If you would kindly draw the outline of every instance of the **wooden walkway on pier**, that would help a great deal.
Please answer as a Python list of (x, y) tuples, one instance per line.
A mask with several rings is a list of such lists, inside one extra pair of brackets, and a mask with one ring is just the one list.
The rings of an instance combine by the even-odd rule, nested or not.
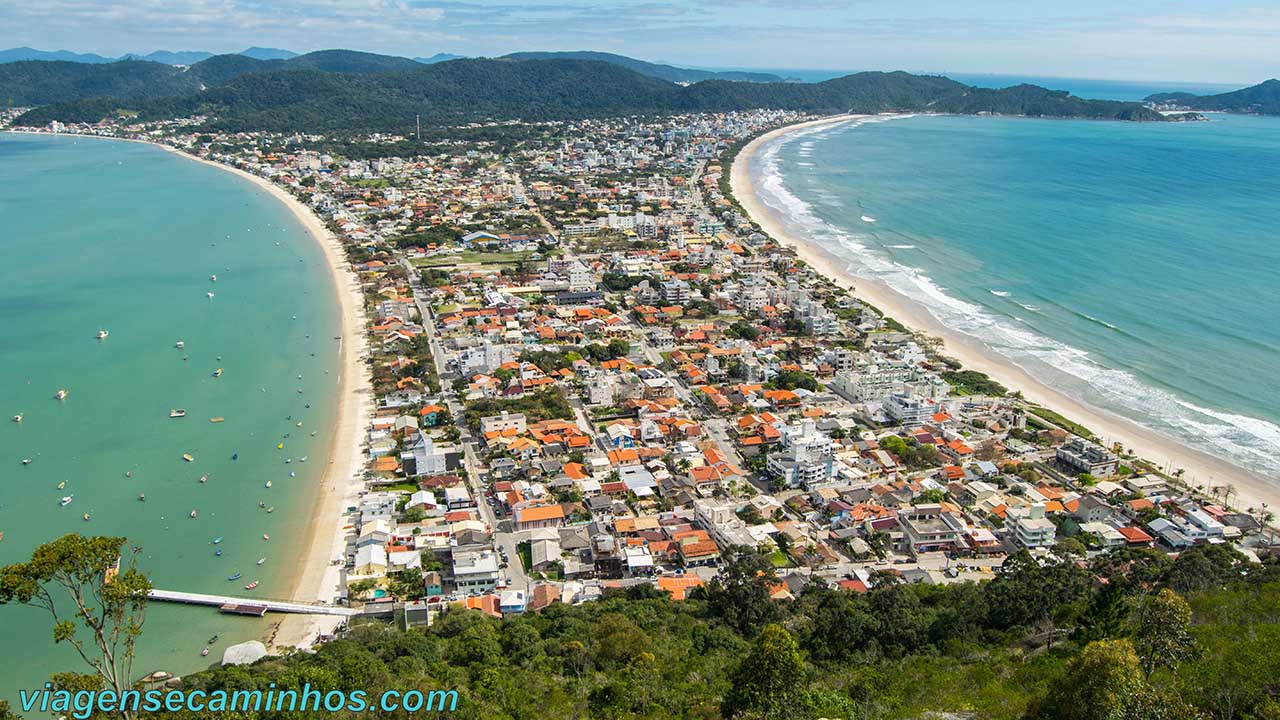
[(150, 599), (156, 601), (217, 607), (224, 612), (239, 614), (260, 615), (270, 612), (305, 614), (334, 615), (349, 617), (359, 612), (350, 608), (308, 603), (255, 598), (216, 595), (156, 589), (150, 591)]

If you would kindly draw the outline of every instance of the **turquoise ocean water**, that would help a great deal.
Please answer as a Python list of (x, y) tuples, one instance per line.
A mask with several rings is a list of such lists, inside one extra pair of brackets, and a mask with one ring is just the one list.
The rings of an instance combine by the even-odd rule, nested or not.
[[(326, 462), (336, 404), (338, 305), (322, 252), (283, 205), (243, 178), (137, 143), (0, 134), (0, 415), (0, 533), (0, 564), (23, 560), (36, 545), (68, 532), (121, 535), (142, 548), (140, 565), (160, 588), (245, 595), (244, 584), (259, 579), (258, 596), (283, 598), (291, 587), (317, 480)], [(158, 669), (184, 673), (216, 661), (227, 644), (263, 636), (269, 621), (220, 615), (213, 609), (152, 605), (141, 641), (137, 675)], [(0, 611), (0, 696), (14, 702), (17, 688), (37, 686), (50, 672), (78, 668), (72, 651), (52, 648), (50, 622), (37, 610), (4, 606)], [(215, 632), (221, 636), (207, 659), (198, 653)], [(187, 410), (185, 419), (169, 419), (173, 407)], [(61, 387), (70, 393), (62, 402), (52, 397)]]
[(880, 279), (904, 295), (925, 303), (944, 325), (977, 338), (1052, 386), (1280, 481), (1280, 285), (1280, 119), (1276, 118), (1215, 115), (1206, 123), (1162, 124), (965, 117), (880, 118), (796, 133), (769, 144), (754, 159), (764, 202), (781, 215), (789, 229), (845, 259), (855, 274)]

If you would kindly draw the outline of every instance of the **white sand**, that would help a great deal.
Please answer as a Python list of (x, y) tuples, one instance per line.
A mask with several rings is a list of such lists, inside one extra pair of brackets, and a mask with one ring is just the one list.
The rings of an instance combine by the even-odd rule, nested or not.
[(754, 139), (737, 154), (729, 176), (734, 195), (750, 216), (775, 240), (796, 250), (798, 255), (818, 271), (838, 281), (841, 285), (856, 289), (856, 294), (913, 330), (942, 339), (947, 354), (960, 360), (966, 369), (980, 371), (1009, 388), (1021, 390), (1027, 400), (1056, 411), (1090, 429), (1108, 445), (1119, 442), (1128, 450), (1150, 461), (1157, 467), (1185, 469), (1183, 480), (1194, 488), (1233, 485), (1231, 504), (1239, 509), (1280, 505), (1280, 489), (1276, 483), (1111, 412), (1080, 402), (1030, 376), (1025, 370), (980, 343), (976, 339), (943, 326), (926, 308), (877, 281), (858, 278), (842, 269), (849, 263), (789, 234), (777, 217), (758, 197), (749, 167), (752, 158), (765, 143), (797, 130), (853, 120), (866, 116), (844, 115), (779, 128)]
[[(374, 405), (370, 378), (363, 366), (368, 350), (362, 295), (358, 279), (346, 258), (340, 241), (313, 212), (278, 185), (240, 169), (195, 157), (161, 145), (182, 156), (238, 175), (262, 188), (285, 205), (323, 249), (339, 299), (343, 340), (340, 345), (338, 407), (328, 464), (317, 489), (306, 533), (305, 550), (299, 560), (290, 595), (294, 601), (332, 603), (340, 594), (340, 566), (332, 563), (343, 555), (351, 527), (344, 513), (346, 507), (357, 504), (358, 494), (364, 487), (362, 476), (365, 464), (364, 447), (365, 433), (372, 419)], [(320, 615), (286, 615), (273, 632), (269, 644), (273, 650), (285, 647), (310, 647), (318, 635), (331, 633), (342, 619), (336, 616)]]

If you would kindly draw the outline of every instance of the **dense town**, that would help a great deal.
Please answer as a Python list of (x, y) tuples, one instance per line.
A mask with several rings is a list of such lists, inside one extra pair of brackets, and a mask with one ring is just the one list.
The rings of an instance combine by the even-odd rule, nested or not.
[[(346, 518), (351, 527), (339, 602), (387, 610), (404, 625), (426, 624), (459, 605), (499, 617), (600, 598), (610, 588), (649, 584), (681, 600), (715, 577), (725, 556), (758, 552), (777, 570), (772, 599), (785, 603), (811, 583), (862, 594), (891, 575), (900, 581), (939, 584), (990, 579), (1012, 553), (1083, 561), (1116, 548), (1153, 547), (1173, 554), (1201, 544), (1230, 543), (1255, 561), (1273, 550), (1266, 508), (1234, 508), (1231, 487), (1187, 487), (1176, 469), (1154, 467), (1116, 447), (1103, 447), (1083, 428), (951, 360), (934, 340), (911, 332), (819, 273), (760, 231), (732, 199), (726, 176), (737, 148), (764, 130), (805, 119), (793, 112), (761, 112), (512, 125), (429, 143), (411, 136), (367, 136), (337, 146), (321, 137), (206, 133), (193, 120), (42, 129), (152, 140), (268, 178), (310, 206), (343, 242), (364, 294), (377, 410), (367, 434), (366, 488)], [(411, 156), (378, 152), (415, 146), (422, 151)]]

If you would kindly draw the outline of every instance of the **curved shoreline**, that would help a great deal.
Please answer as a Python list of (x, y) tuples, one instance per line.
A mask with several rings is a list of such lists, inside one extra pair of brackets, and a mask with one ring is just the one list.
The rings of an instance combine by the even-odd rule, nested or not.
[[(309, 513), (301, 539), (298, 565), (292, 574), (288, 597), (293, 601), (332, 603), (340, 596), (341, 569), (330, 562), (345, 552), (347, 529), (342, 510), (356, 502), (363, 485), (365, 431), (373, 417), (372, 382), (362, 363), (368, 355), (368, 340), (365, 327), (364, 299), (357, 276), (351, 269), (341, 242), (313, 211), (279, 185), (237, 167), (199, 157), (169, 145), (148, 140), (63, 132), (59, 135), (138, 143), (162, 149), (185, 159), (229, 172), (266, 192), (285, 207), (322, 250), (338, 302), (342, 337), (339, 350), (337, 404), (327, 463), (308, 509)], [(337, 616), (289, 614), (269, 628), (264, 640), (272, 650), (287, 647), (309, 648), (318, 635), (331, 633), (342, 620)], [(53, 135), (15, 130), (4, 130), (18, 134)]]
[(816, 245), (809, 245), (788, 232), (776, 213), (762, 202), (756, 192), (758, 178), (751, 176), (751, 161), (764, 145), (801, 130), (870, 117), (865, 115), (842, 115), (781, 127), (754, 138), (737, 153), (730, 170), (730, 185), (738, 203), (767, 234), (791, 249), (815, 269), (854, 290), (855, 294), (914, 331), (940, 338), (948, 354), (957, 358), (965, 368), (982, 372), (1009, 388), (1021, 390), (1028, 401), (1059, 412), (1089, 428), (1108, 445), (1118, 442), (1133, 453), (1159, 467), (1171, 466), (1186, 470), (1182, 480), (1192, 487), (1234, 485), (1233, 505), (1242, 508), (1280, 504), (1280, 489), (1273, 481), (1204, 452), (1112, 412), (1075, 399), (1037, 379), (1021, 367), (982, 344), (979, 340), (944, 326), (927, 308), (876, 280), (856, 277), (843, 269), (849, 262)]
[[(356, 502), (362, 487), (364, 432), (373, 417), (372, 382), (363, 367), (363, 359), (368, 356), (368, 339), (365, 330), (364, 300), (358, 278), (351, 269), (340, 240), (324, 224), (319, 217), (279, 185), (239, 168), (198, 157), (166, 145), (148, 142), (188, 159), (227, 171), (253, 183), (283, 204), (323, 250), (339, 306), (342, 331), (339, 354), (338, 403), (328, 462), (316, 489), (303, 538), (303, 551), (289, 591), (291, 601), (332, 603), (339, 597), (340, 567), (331, 562), (345, 551), (347, 527), (343, 520), (343, 509)], [(269, 648), (310, 647), (318, 635), (331, 633), (342, 620), (334, 615), (286, 615), (267, 637)]]

